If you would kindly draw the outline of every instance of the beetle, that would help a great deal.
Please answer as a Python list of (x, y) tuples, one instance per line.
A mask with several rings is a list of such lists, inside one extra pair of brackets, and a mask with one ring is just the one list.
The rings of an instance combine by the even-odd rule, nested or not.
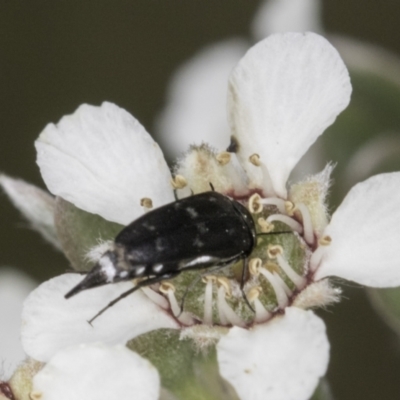
[(242, 287), (246, 268), (246, 261), (256, 244), (256, 228), (252, 216), (245, 206), (229, 197), (214, 191), (210, 191), (183, 198), (148, 212), (125, 227), (116, 237), (111, 249), (105, 252), (84, 279), (66, 294), (64, 298), (69, 298), (84, 290), (111, 283), (141, 278), (138, 284), (111, 302), (88, 322), (91, 322), (115, 303), (142, 287), (173, 278), (186, 270), (219, 269), (241, 260), (245, 261), (242, 279)]

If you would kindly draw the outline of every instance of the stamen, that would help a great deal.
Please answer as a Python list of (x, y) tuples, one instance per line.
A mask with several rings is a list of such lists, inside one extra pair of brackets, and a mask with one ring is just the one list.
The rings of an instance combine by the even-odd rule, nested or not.
[(173, 315), (183, 324), (188, 325), (193, 325), (194, 321), (193, 317), (188, 313), (181, 310), (174, 293), (175, 293), (175, 286), (168, 282), (162, 282), (159, 288), (159, 291), (167, 295)]
[(265, 219), (260, 217), (257, 221), (260, 226), (260, 229), (262, 233), (268, 233), (273, 231), (274, 229), (274, 225), (266, 221), (268, 220)]
[(249, 203), (248, 207), (250, 212), (254, 214), (260, 213), (263, 209), (263, 207), (260, 201), (261, 201), (261, 198), (259, 194), (255, 193), (249, 198)]
[(262, 291), (261, 287), (252, 287), (254, 288), (250, 289), (247, 295), (248, 300), (254, 304), (255, 312), (255, 317), (254, 322), (259, 323), (264, 322), (270, 318), (272, 314), (268, 311), (266, 309), (259, 299), (259, 295), (263, 292)]
[(171, 180), (171, 184), (174, 189), (181, 189), (187, 186), (187, 182), (185, 178), (181, 175), (174, 175), (176, 176), (172, 179)]
[(276, 296), (277, 303), (279, 308), (282, 309), (288, 305), (289, 301), (288, 297), (285, 292), (285, 291), (273, 274), (263, 267), (259, 269), (260, 274), (262, 274), (269, 282), (271, 284)]
[(159, 306), (164, 309), (168, 309), (169, 308), (169, 304), (166, 298), (153, 290), (149, 287), (142, 287), (142, 289), (141, 289), (149, 299)]
[(175, 292), (175, 286), (168, 282), (163, 282), (160, 284), (159, 291), (162, 293), (167, 295), (171, 308), (172, 312), (176, 318), (181, 312), (181, 310), (176, 300), (174, 292)]
[(277, 221), (278, 221), (282, 222), (287, 225), (293, 230), (301, 234), (303, 232), (303, 228), (302, 225), (292, 218), (286, 215), (278, 214), (272, 214), (274, 215), (270, 215), (267, 219), (268, 222)]
[(296, 208), (294, 204), (290, 201), (285, 201), (285, 213), (290, 216), (293, 216)]
[(249, 158), (249, 160), (253, 165), (258, 167), (261, 166), (260, 156), (257, 154), (256, 153), (252, 154)]
[(314, 243), (314, 235), (311, 217), (309, 210), (304, 203), (297, 203), (296, 205), (299, 212), (301, 213), (303, 222), (304, 234), (304, 238), (307, 243), (311, 245)]
[(313, 272), (315, 272), (319, 266), (322, 260), (323, 256), (325, 252), (325, 246), (319, 246), (313, 253), (311, 256), (309, 266), (310, 264), (310, 270)]
[(310, 260), (310, 268), (312, 272), (315, 272), (319, 266), (322, 260), (323, 256), (325, 252), (326, 246), (329, 246), (332, 241), (331, 237), (327, 235), (321, 237), (318, 242), (319, 246), (313, 253)]
[(150, 209), (153, 208), (153, 203), (151, 199), (152, 198), (149, 198), (145, 197), (140, 200), (140, 205), (146, 209)]
[(318, 242), (320, 244), (318, 245), (325, 246), (330, 245), (331, 241), (332, 243), (332, 238), (330, 236), (326, 235), (326, 236), (321, 237)]
[(225, 151), (216, 155), (216, 159), (218, 163), (222, 166), (223, 166), (229, 163), (231, 159), (231, 153)]
[(276, 259), (279, 265), (285, 273), (298, 289), (303, 289), (306, 283), (306, 279), (298, 274), (298, 273), (294, 271), (287, 261), (283, 256), (283, 248), (278, 245), (269, 245), (267, 252), (269, 258)]
[(213, 324), (212, 317), (212, 311), (213, 289), (213, 284), (215, 281), (215, 276), (204, 276), (202, 280), (206, 283), (205, 293), (204, 306), (204, 311), (203, 324), (211, 326)]
[(217, 284), (219, 285), (218, 292), (218, 307), (221, 324), (226, 325), (229, 323), (235, 326), (245, 327), (246, 326), (244, 322), (231, 308), (226, 301), (225, 298), (228, 295), (230, 298), (231, 289), (230, 284), (228, 279), (224, 277), (217, 277)]
[(276, 271), (274, 271), (272, 272), (277, 281), (278, 281), (283, 288), (283, 289), (288, 297), (289, 297), (293, 294), (292, 290), (291, 290), (280, 276)]
[(260, 272), (260, 268), (262, 267), (262, 260), (259, 258), (253, 258), (249, 260), (248, 268), (251, 275), (258, 276)]
[(227, 297), (231, 297), (232, 293), (231, 286), (229, 281), (227, 278), (219, 276), (219, 277), (216, 278), (216, 283), (217, 281), (218, 286), (223, 286)]
[(285, 201), (281, 199), (274, 197), (270, 197), (266, 198), (262, 198), (260, 201), (261, 204), (268, 206), (268, 205), (272, 205), (278, 208), (278, 209), (281, 213), (286, 214)]

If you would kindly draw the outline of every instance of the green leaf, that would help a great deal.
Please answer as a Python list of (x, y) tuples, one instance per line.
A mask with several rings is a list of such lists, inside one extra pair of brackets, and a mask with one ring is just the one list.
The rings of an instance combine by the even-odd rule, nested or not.
[(97, 215), (86, 212), (78, 208), (64, 199), (57, 196), (55, 210), (55, 224), (58, 237), (64, 253), (76, 271), (86, 272), (91, 269), (91, 264), (84, 258), (91, 248), (97, 245), (102, 241), (113, 240), (116, 235), (124, 226), (108, 221)]

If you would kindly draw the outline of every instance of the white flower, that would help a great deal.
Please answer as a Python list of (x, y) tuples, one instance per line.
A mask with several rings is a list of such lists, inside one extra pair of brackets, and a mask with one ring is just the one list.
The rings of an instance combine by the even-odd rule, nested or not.
[(36, 286), (35, 282), (25, 274), (14, 269), (5, 267), (0, 267), (0, 313), (1, 327), (0, 358), (0, 371), (1, 379), (7, 379), (16, 367), (24, 358), (24, 353), (19, 339), (19, 335), (21, 327), (21, 318), (22, 306), (24, 301), (28, 295)]
[[(317, 0), (264, 0), (260, 5), (250, 26), (251, 36), (250, 40), (236, 37), (224, 40), (205, 47), (198, 52), (190, 59), (182, 64), (174, 73), (169, 84), (165, 108), (161, 111), (156, 121), (156, 139), (169, 156), (177, 157), (191, 145), (199, 145), (204, 142), (218, 149), (222, 149), (228, 147), (230, 131), (226, 115), (226, 88), (230, 74), (232, 70), (252, 44), (274, 33), (293, 32), (321, 32), (321, 2)], [(301, 161), (301, 169), (305, 174), (318, 171), (324, 164), (321, 146)]]
[[(45, 283), (31, 295), (24, 308), (22, 338), (26, 353), (41, 361), (47, 361), (66, 346), (101, 341), (109, 344), (122, 343), (140, 334), (164, 327), (178, 330), (183, 324), (182, 337), (192, 337), (199, 345), (202, 341), (219, 339), (217, 350), (220, 373), (234, 387), (241, 399), (269, 399), (302, 400), (311, 397), (320, 377), (325, 374), (329, 358), (329, 346), (323, 322), (311, 311), (304, 309), (337, 301), (339, 291), (331, 286), (326, 277), (337, 276), (374, 287), (400, 285), (400, 270), (396, 253), (400, 225), (399, 198), (400, 173), (380, 175), (354, 186), (328, 223), (325, 200), (329, 184), (330, 165), (321, 173), (288, 188), (287, 180), (291, 171), (306, 151), (349, 103), (351, 87), (347, 70), (335, 49), (323, 38), (315, 34), (275, 34), (251, 48), (232, 72), (229, 84), (228, 113), (235, 153), (215, 153), (206, 146), (194, 147), (178, 162), (175, 172), (185, 178), (188, 186), (194, 193), (208, 190), (211, 181), (216, 190), (248, 203), (250, 211), (259, 216), (257, 230), (268, 233), (272, 224), (283, 223), (297, 233), (282, 241), (280, 246), (268, 246), (261, 240), (250, 258), (249, 276), (244, 289), (256, 313), (249, 313), (235, 279), (215, 275), (199, 284), (203, 291), (202, 314), (189, 310), (205, 325), (194, 325), (190, 314), (180, 313), (172, 285), (161, 285), (160, 290), (148, 288), (121, 301), (89, 326), (86, 321), (120, 292), (132, 287), (131, 283), (111, 285), (85, 292), (68, 301), (62, 297), (79, 280), (74, 275), (64, 275)], [(143, 213), (141, 199), (150, 198), (156, 207), (173, 201), (170, 172), (157, 145), (130, 114), (109, 102), (99, 107), (83, 105), (74, 114), (46, 127), (37, 141), (38, 161), (43, 177), (50, 191), (88, 212), (97, 214), (110, 221), (127, 224)], [(183, 284), (177, 277), (172, 283), (182, 288)], [(186, 187), (178, 192), (184, 196)]]
[(112, 399), (127, 400), (131, 399), (140, 400), (150, 400), (159, 398), (159, 377), (157, 371), (149, 362), (123, 346), (107, 347), (100, 345), (80, 345), (60, 350), (33, 378), (33, 389), (29, 396), (33, 400), (69, 400), (74, 399), (97, 400), (107, 400)]

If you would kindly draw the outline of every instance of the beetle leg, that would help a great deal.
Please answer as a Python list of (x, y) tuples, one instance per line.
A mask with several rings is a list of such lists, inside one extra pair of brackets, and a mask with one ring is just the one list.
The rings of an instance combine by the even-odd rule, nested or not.
[(251, 305), (244, 291), (244, 281), (246, 273), (248, 269), (248, 257), (244, 258), (243, 263), (242, 275), (240, 284), (240, 288), (242, 293), (242, 295), (248, 307), (255, 313), (255, 311), (253, 307)]
[(173, 278), (178, 275), (180, 271), (176, 271), (152, 278), (149, 278), (140, 282), (134, 287), (124, 292), (119, 296), (113, 300), (106, 306), (102, 309), (93, 317), (87, 322), (92, 326), (92, 322), (96, 319), (108, 309), (124, 298), (141, 288), (147, 286), (160, 282), (164, 280)]

